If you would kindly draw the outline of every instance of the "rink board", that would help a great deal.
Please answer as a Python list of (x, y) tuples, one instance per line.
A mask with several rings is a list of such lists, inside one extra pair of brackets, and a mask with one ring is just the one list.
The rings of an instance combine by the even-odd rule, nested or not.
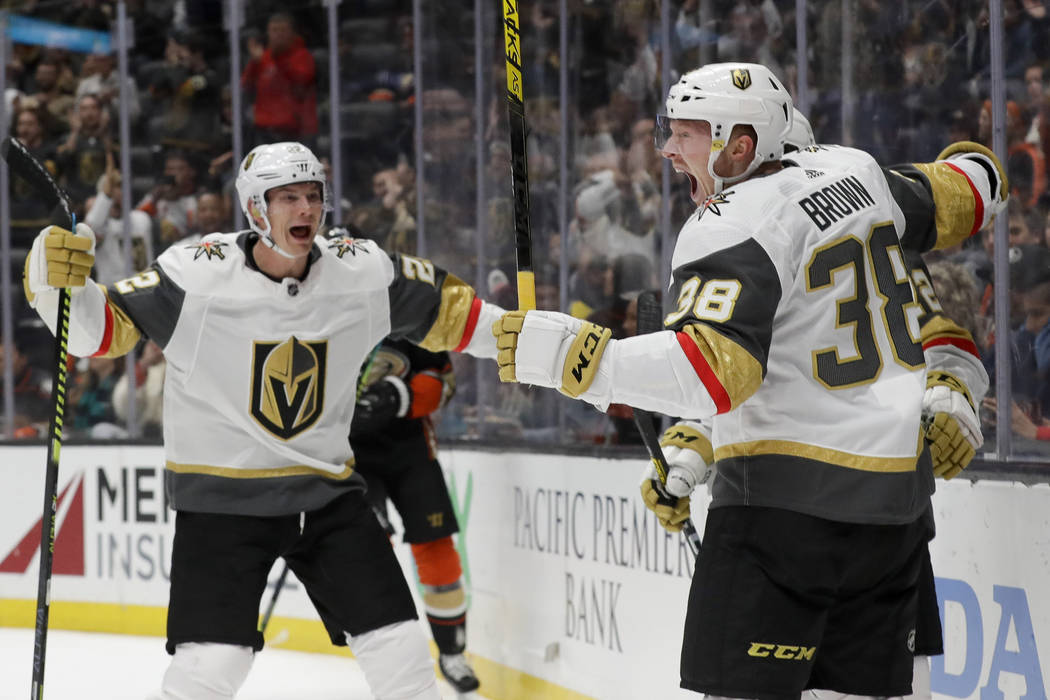
[[(603, 700), (698, 697), (677, 689), (678, 653), (691, 567), (684, 541), (661, 530), (636, 496), (641, 461), (456, 449), (441, 454), (462, 531), (459, 544), (470, 593), (469, 644), (488, 698), (599, 698)], [(958, 481), (940, 483), (935, 503), (938, 533), (932, 550), (946, 639), (946, 654), (933, 665), (933, 689), (940, 697), (1045, 698), (1050, 671), (1050, 486)], [(152, 447), (66, 447), (62, 453), (51, 623), (54, 628), (163, 635), (173, 521), (163, 499), (162, 450)], [(33, 627), (45, 454), (43, 448), (3, 448), (0, 473), (0, 626)], [(304, 592), (293, 579), (280, 598), (267, 636), (269, 645), (309, 651), (333, 652)], [(396, 545), (410, 581), (416, 579), (406, 545)], [(703, 513), (705, 502), (698, 496), (693, 512)]]

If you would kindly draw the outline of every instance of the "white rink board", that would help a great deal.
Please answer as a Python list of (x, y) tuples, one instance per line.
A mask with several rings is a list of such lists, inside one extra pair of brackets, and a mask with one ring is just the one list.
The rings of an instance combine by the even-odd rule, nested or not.
[[(678, 650), (691, 570), (684, 543), (660, 530), (636, 497), (641, 461), (446, 449), (441, 456), (465, 533), (461, 550), (471, 592), (470, 650), (475, 655), (544, 680), (567, 691), (604, 700), (699, 697), (677, 689)], [(933, 667), (933, 689), (939, 697), (1046, 699), (1050, 668), (1050, 486), (958, 481), (939, 483), (935, 501), (938, 535), (932, 546), (946, 633), (946, 655)], [(68, 447), (63, 449), (59, 491), (72, 484), (58, 514), (59, 545), (55, 564), (75, 573), (56, 574), (52, 588), (54, 601), (165, 607), (173, 518), (165, 512), (162, 491), (162, 450), (150, 447)], [(36, 600), (38, 556), (15, 549), (41, 516), (44, 448), (3, 448), (0, 452), (0, 598), (0, 626), (26, 625), (9, 614), (10, 602)], [(305, 594), (294, 581), (278, 602), (277, 617), (317, 619)], [(397, 546), (410, 578), (414, 578), (406, 546)], [(76, 492), (81, 493), (82, 515), (72, 506)], [(65, 544), (79, 539), (83, 557)], [(696, 501), (693, 511), (702, 513), (705, 503)]]

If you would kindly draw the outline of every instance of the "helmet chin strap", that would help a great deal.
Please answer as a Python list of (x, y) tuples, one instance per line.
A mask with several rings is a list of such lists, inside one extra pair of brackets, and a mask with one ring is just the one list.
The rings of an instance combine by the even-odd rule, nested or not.
[(308, 255), (308, 253), (304, 253), (300, 255), (292, 255), (279, 246), (269, 233), (259, 236), (265, 242), (268, 247), (286, 259), (293, 260)]
[(714, 182), (714, 191), (707, 196), (721, 193), (725, 188), (743, 180), (750, 176), (757, 168), (761, 163), (757, 155), (742, 173), (736, 176), (726, 177), (719, 176), (715, 171), (715, 163), (723, 150), (719, 150), (717, 153), (713, 151), (709, 154), (708, 165), (708, 172)]

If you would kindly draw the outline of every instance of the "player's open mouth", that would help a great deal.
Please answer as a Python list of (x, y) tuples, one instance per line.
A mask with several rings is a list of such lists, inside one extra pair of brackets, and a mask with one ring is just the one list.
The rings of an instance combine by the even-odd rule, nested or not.
[(290, 232), (293, 238), (300, 241), (307, 240), (311, 237), (311, 227), (306, 225), (292, 226)]
[(699, 185), (698, 180), (691, 173), (685, 172), (684, 174), (688, 177), (690, 185), (690, 197), (695, 201), (698, 193)]

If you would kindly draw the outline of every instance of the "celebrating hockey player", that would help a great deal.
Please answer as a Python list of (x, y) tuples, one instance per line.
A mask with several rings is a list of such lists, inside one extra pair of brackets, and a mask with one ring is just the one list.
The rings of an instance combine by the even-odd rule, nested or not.
[(317, 238), (330, 197), (320, 162), (303, 144), (285, 142), (258, 146), (239, 165), (236, 188), (251, 231), (208, 235), (196, 244), (171, 247), (143, 272), (105, 288), (85, 278), (93, 259), (94, 233), (82, 223), (74, 233), (50, 226), (38, 235), (26, 264), (25, 283), (30, 302), (53, 329), (60, 286), (72, 287), (69, 351), (78, 356), (121, 356), (145, 336), (159, 344), (166, 358), (164, 437), (167, 493), (176, 513), (166, 647), (174, 656), (162, 682), (162, 700), (214, 700), (234, 698), (264, 640), (257, 627), (260, 600), (274, 559), (283, 557), (309, 593), (335, 645), (350, 645), (376, 698), (439, 698), (435, 673), (407, 583), (385, 535), (368, 506), (347, 438), (355, 403), (358, 370), (371, 349), (387, 335), (402, 337), (433, 351), (455, 349), (483, 357), (496, 354), (489, 332), (474, 333), (478, 323), (486, 330), (502, 311), (478, 299), (468, 285), (422, 258), (386, 255), (371, 241)]
[[(932, 525), (929, 501), (934, 473), (919, 428), (927, 382), (923, 349), (908, 320), (916, 306), (902, 251), (951, 246), (977, 231), (1005, 206), (1005, 177), (995, 156), (975, 145), (955, 144), (937, 162), (884, 171), (867, 153), (843, 147), (812, 148), (781, 161), (794, 110), (786, 89), (766, 67), (754, 64), (712, 64), (687, 74), (670, 90), (658, 131), (660, 153), (688, 178), (697, 208), (680, 231), (672, 259), (671, 305), (661, 333), (611, 341), (609, 330), (553, 312), (509, 312), (495, 324), (501, 379), (551, 387), (601, 407), (618, 402), (712, 424), (709, 448), (690, 480), (699, 484), (714, 470), (704, 541), (691, 588), (682, 650), (681, 687), (709, 695), (746, 698), (797, 695), (808, 687), (866, 696), (903, 696), (911, 691), (917, 583)], [(672, 510), (687, 513), (689, 483), (686, 479)], [(959, 389), (948, 384), (947, 413)]]
[[(971, 335), (945, 314), (921, 257), (917, 252), (905, 250), (905, 258), (922, 312), (917, 323), (927, 365), (927, 390), (923, 397), (923, 419), (930, 444), (934, 475), (950, 480), (969, 464), (982, 440), (979, 422), (975, 408), (988, 387), (988, 379)], [(696, 485), (696, 475), (710, 476), (707, 466), (712, 462), (710, 442), (711, 429), (709, 421), (684, 421), (668, 427), (661, 440), (670, 469), (666, 489), (661, 489), (650, 468), (643, 474), (642, 497), (658, 514), (663, 525), (672, 532), (681, 530), (682, 512), (675, 512), (676, 494), (689, 494)], [(931, 698), (929, 656), (943, 654), (942, 632), (931, 563), (928, 550), (923, 559), (919, 582), (915, 634), (911, 700)], [(785, 160), (791, 159), (789, 153), (817, 145), (807, 117), (795, 108), (791, 130), (785, 140)], [(945, 379), (964, 391), (948, 393)], [(814, 690), (810, 698), (820, 698), (823, 691)], [(945, 393), (950, 402), (940, 401)]]

